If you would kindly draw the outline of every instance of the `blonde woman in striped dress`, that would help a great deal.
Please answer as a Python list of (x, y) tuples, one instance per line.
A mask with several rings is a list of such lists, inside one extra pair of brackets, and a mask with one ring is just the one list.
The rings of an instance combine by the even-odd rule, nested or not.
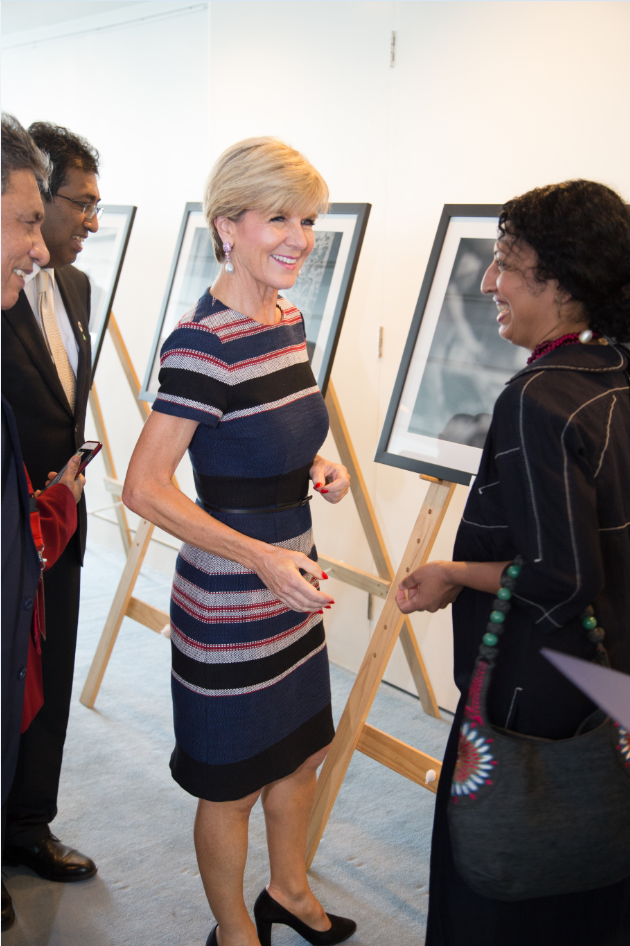
[[(203, 882), (217, 924), (208, 936), (208, 946), (253, 946), (270, 944), (272, 923), (289, 924), (311, 943), (331, 946), (353, 935), (355, 922), (326, 913), (309, 888), (305, 867), (305, 840), (318, 768), (334, 735), (323, 610), (335, 602), (318, 585), (325, 576), (318, 565), (307, 496), (310, 485), (334, 505), (346, 495), (350, 483), (346, 469), (317, 455), (328, 431), (328, 412), (309, 365), (302, 314), (278, 293), (290, 289), (314, 244), (313, 223), (327, 207), (328, 193), (324, 180), (302, 155), (275, 139), (258, 137), (233, 145), (218, 159), (207, 184), (204, 206), (218, 261), (226, 263), (218, 277), (161, 348), (160, 393), (134, 452), (125, 485), (124, 501), (132, 510), (184, 541), (178, 558), (171, 601), (172, 683), (176, 744), (170, 764), (174, 780), (199, 799), (194, 841)], [(266, 822), (272, 880), (256, 901), (254, 928), (242, 896), (250, 810), (261, 795)], [(186, 449), (191, 457), (198, 497), (194, 504), (170, 482)]]

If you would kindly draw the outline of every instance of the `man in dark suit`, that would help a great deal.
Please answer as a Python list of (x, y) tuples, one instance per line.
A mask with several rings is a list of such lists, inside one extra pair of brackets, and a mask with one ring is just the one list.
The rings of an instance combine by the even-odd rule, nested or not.
[[(35, 489), (42, 489), (50, 469), (61, 469), (84, 441), (84, 429), (91, 370), (89, 325), (90, 309), (90, 285), (87, 277), (72, 266), (86, 238), (98, 230), (98, 153), (85, 140), (66, 129), (41, 121), (28, 128), (36, 144), (53, 162), (48, 192), (43, 190), (45, 217), (41, 230), (50, 254), (49, 268), (40, 270), (23, 288), (15, 305), (2, 313), (2, 391), (14, 413), (24, 461)], [(84, 497), (78, 506), (78, 529), (61, 556), (44, 578), (47, 638), (42, 644), (44, 704), (27, 731), (22, 735), (15, 777), (7, 804), (6, 840), (3, 857), (7, 864), (25, 864), (47, 880), (72, 881), (92, 876), (97, 870), (92, 860), (57, 840), (48, 827), (57, 813), (57, 796), (70, 704), (79, 609), (80, 573), (86, 539), (86, 513)]]
[[(41, 572), (40, 562), (30, 526), (30, 499), (16, 426), (10, 406), (2, 396), (2, 620), (1, 625), (2, 680), (2, 833), (4, 838), (5, 803), (13, 780), (20, 741), (20, 731), (33, 607)], [(2, 243), (1, 307), (5, 309), (12, 307), (17, 301), (26, 276), (32, 271), (34, 262), (45, 267), (49, 258), (41, 233), (44, 211), (37, 181), (47, 182), (49, 169), (44, 158), (22, 127), (11, 115), (2, 115)], [(15, 917), (12, 901), (2, 882), (2, 931), (11, 926)]]

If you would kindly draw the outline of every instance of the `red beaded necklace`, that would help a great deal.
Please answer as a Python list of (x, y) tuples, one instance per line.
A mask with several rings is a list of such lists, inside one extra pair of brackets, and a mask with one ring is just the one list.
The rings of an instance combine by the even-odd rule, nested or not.
[[(562, 346), (571, 345), (580, 343), (580, 333), (575, 332), (566, 334), (555, 339), (542, 342), (535, 347), (527, 361), (527, 366), (542, 356)], [(600, 339), (601, 333), (597, 332), (593, 332), (592, 336), (593, 340)]]

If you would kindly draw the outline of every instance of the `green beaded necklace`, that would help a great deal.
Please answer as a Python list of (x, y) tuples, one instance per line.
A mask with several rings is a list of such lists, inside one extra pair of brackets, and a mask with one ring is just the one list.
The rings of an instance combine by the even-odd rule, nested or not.
[[(481, 652), (489, 656), (498, 643), (500, 634), (503, 633), (506, 617), (511, 609), (511, 601), (514, 589), (523, 564), (523, 559), (520, 555), (515, 557), (513, 563), (506, 568), (501, 576), (500, 587), (494, 600), (486, 629), (482, 639)], [(597, 649), (600, 660), (605, 666), (609, 666), (608, 654), (602, 643), (605, 636), (605, 631), (598, 624), (593, 607), (589, 605), (582, 614), (581, 621), (582, 625), (588, 632), (588, 639), (597, 645)]]

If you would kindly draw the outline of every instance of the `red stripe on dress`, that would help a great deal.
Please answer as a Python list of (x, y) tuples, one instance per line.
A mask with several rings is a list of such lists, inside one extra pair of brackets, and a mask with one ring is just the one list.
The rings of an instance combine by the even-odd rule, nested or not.
[(213, 607), (199, 604), (195, 599), (185, 594), (173, 585), (172, 594), (172, 600), (177, 604), (189, 615), (204, 623), (230, 623), (249, 622), (276, 617), (291, 610), (279, 602), (275, 606), (272, 601), (265, 605), (247, 605), (243, 604), (231, 606), (227, 605)]
[(306, 620), (286, 631), (269, 638), (262, 639), (250, 642), (242, 642), (226, 644), (204, 644), (196, 641), (190, 638), (186, 635), (172, 622), (172, 627), (183, 640), (191, 647), (205, 652), (234, 651), (253, 649), (272, 645), (296, 633), (310, 621), (313, 615), (309, 613)]
[(244, 368), (264, 363), (283, 356), (306, 349), (305, 341), (296, 346), (289, 346), (255, 358), (249, 359), (229, 365), (225, 362), (211, 355), (193, 350), (184, 348), (175, 348), (170, 350), (163, 355), (160, 360), (161, 366), (167, 358), (175, 356), (183, 356), (192, 358), (200, 361), (209, 363), (221, 368), (229, 373), (236, 372)]

